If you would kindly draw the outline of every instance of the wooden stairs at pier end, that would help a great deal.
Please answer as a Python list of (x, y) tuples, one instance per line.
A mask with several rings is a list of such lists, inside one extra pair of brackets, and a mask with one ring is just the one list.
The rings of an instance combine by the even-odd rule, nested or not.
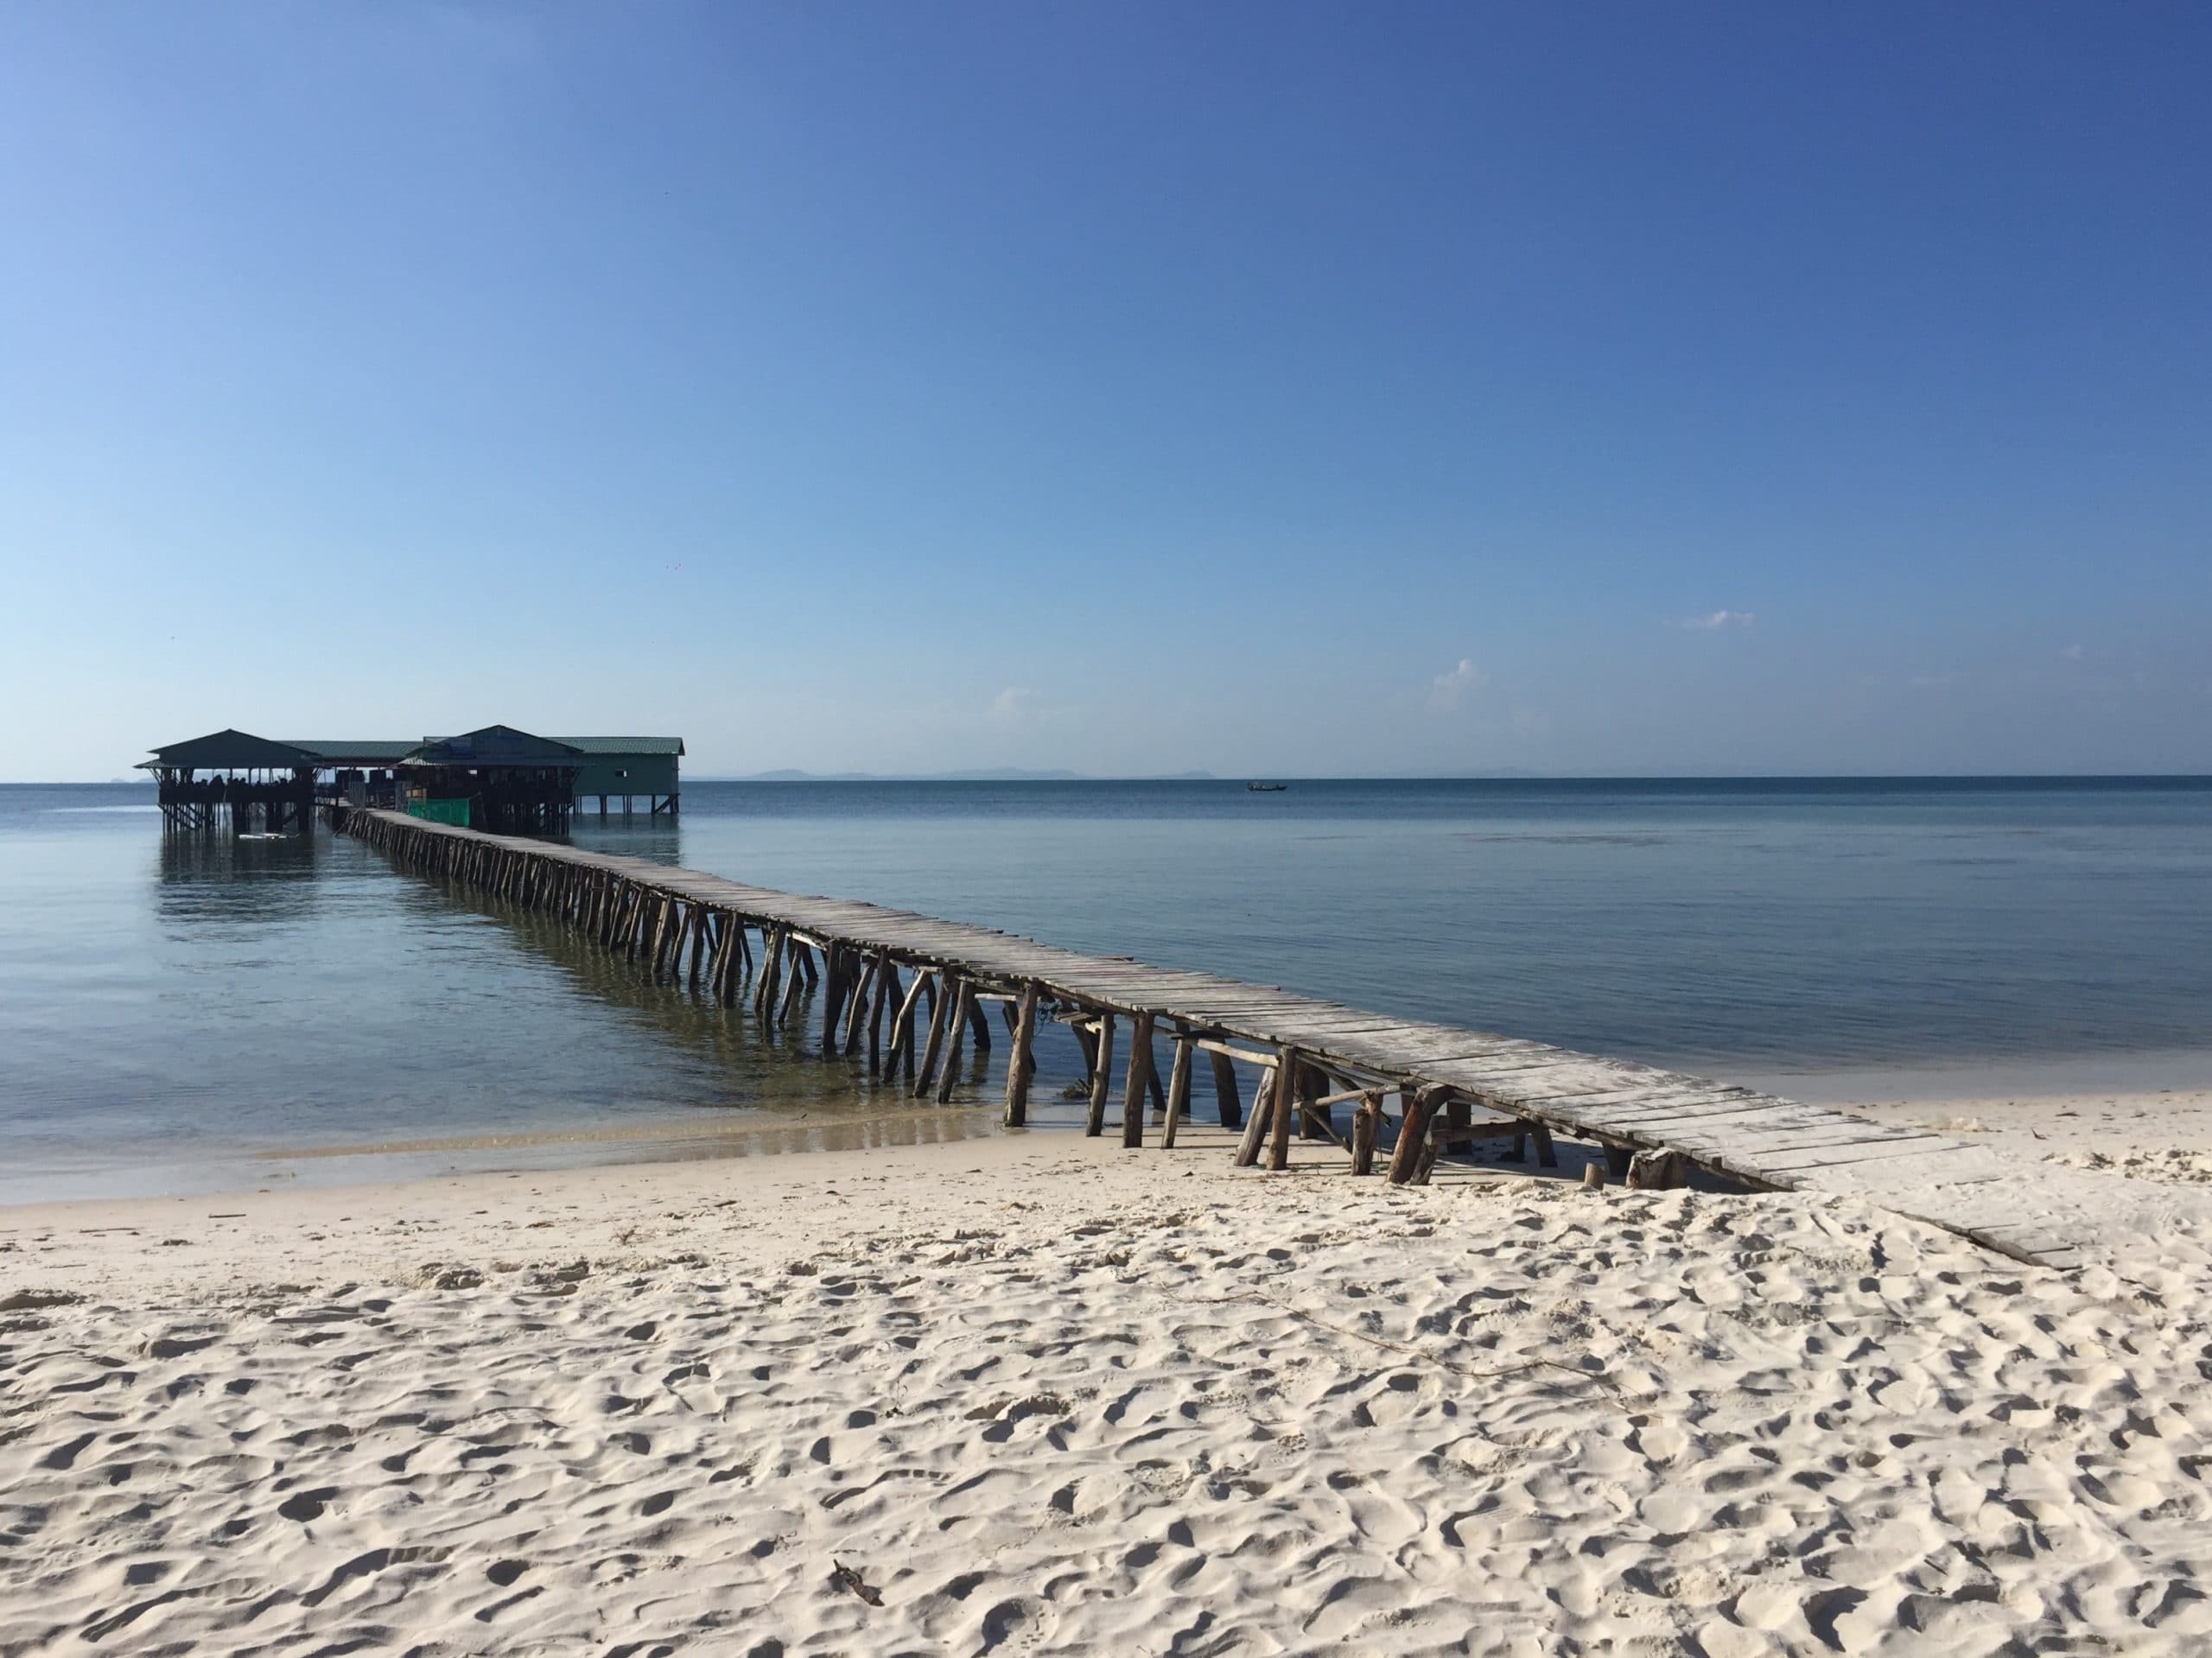
[[(1143, 1142), (1148, 1098), (1164, 1106), (1163, 1143), (1170, 1145), (1188, 1109), (1192, 1069), (1202, 1053), (1212, 1068), (1224, 1127), (1243, 1127), (1237, 1161), (1286, 1167), (1293, 1130), (1344, 1145), (1360, 1172), (1373, 1166), (1389, 1097), (1401, 1102), (1390, 1178), (1424, 1179), (1438, 1146), (1499, 1132), (1530, 1135), (1548, 1160), (1551, 1133), (1603, 1145), (1617, 1172), (1669, 1174), (1681, 1159), (1758, 1187), (1853, 1195), (2027, 1261), (2070, 1267), (2115, 1223), (2113, 1185), (2101, 1178), (2012, 1159), (1988, 1148), (1666, 1070), (1484, 1032), (1367, 1013), (1272, 988), (1058, 949), (1003, 932), (868, 904), (768, 890), (652, 861), (435, 824), (396, 813), (334, 806), (331, 824), (412, 865), (547, 911), (728, 1006), (743, 995), (766, 1017), (785, 1021), (815, 986), (825, 1054), (865, 1054), (875, 1074), (911, 1078), (916, 1096), (948, 1099), (962, 1042), (991, 1044), (981, 1003), (1005, 1002), (1012, 1037), (1006, 1070), (1006, 1121), (1026, 1122), (1033, 1033), (1041, 1017), (1072, 1024), (1090, 1064), (1089, 1132), (1102, 1132), (1109, 1105), (1117, 1024), (1131, 1032), (1120, 1127), (1126, 1145)], [(2155, 1235), (2171, 1206), (2194, 1217), (2201, 1198), (2136, 1193), (2127, 1226)], [(1251, 1113), (1240, 1111), (1234, 1066), (1257, 1071)], [(1154, 1034), (1168, 1038), (1173, 1057), (1165, 1086), (1153, 1070)], [(1350, 1136), (1338, 1136), (1331, 1109), (1353, 1106)], [(1280, 1083), (1294, 1109), (1272, 1109)]]

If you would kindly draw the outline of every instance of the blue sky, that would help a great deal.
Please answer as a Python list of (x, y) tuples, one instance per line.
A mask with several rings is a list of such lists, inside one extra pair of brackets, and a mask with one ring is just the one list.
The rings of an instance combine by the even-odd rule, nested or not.
[(154, 743), (229, 724), (276, 735), (409, 735), (499, 720), (542, 730), (680, 732), (703, 772), (1056, 765), (1100, 773), (2212, 771), (2212, 15), (2199, 8), (1023, 4), (88, 7), (25, 2), (0, 15), (0, 776), (112, 777)]

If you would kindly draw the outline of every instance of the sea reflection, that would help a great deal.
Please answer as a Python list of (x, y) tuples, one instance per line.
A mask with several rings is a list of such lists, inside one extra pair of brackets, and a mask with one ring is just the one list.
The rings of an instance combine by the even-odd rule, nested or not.
[(319, 897), (316, 886), (322, 850), (322, 838), (311, 833), (251, 840), (226, 834), (165, 834), (160, 838), (155, 857), (157, 916), (169, 928), (183, 930), (258, 925), (309, 919)]
[[(471, 884), (422, 877), (416, 903), (448, 915), (468, 914), (496, 928), (514, 947), (557, 975), (565, 988), (620, 1014), (632, 1032), (654, 1042), (711, 1085), (685, 1104), (721, 1109), (739, 1106), (781, 1113), (799, 1109), (860, 1119), (880, 1119), (887, 1109), (906, 1115), (941, 1109), (912, 1098), (903, 1083), (870, 1077), (864, 1052), (823, 1057), (820, 987), (803, 991), (789, 1022), (779, 1027), (755, 1015), (745, 996), (727, 1008), (676, 979), (656, 980), (647, 964), (599, 945), (581, 931), (545, 912), (491, 896)], [(955, 1082), (954, 1102), (982, 1102), (996, 1083), (992, 1061), (1002, 1063), (1007, 1038), (1000, 1031), (988, 1054), (964, 1043)]]

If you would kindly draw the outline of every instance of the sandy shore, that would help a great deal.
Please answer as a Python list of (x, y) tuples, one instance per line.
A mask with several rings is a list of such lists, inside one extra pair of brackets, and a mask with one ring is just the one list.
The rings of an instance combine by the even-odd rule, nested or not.
[[(2211, 1640), (2212, 1253), (2202, 1237), (2067, 1274), (2026, 1267), (1847, 1199), (1605, 1191), (1501, 1173), (1403, 1191), (1322, 1171), (1234, 1175), (1204, 1141), (1170, 1154), (1044, 1134), (886, 1151), (468, 1178), (408, 1185), (0, 1211), (0, 1653), (1023, 1653), (1516, 1652), (1774, 1653), (2202, 1652)], [(2205, 1109), (2120, 1102), (2071, 1141), (2034, 1139), (2051, 1101), (1984, 1129), (2033, 1155), (2203, 1154)]]

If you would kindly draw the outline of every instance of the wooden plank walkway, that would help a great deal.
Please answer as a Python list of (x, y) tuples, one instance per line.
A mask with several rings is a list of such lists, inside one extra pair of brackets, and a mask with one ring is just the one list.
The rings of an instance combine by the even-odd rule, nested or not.
[[(981, 1048), (990, 1039), (974, 997), (999, 998), (1021, 1006), (1007, 1064), (1007, 1121), (1026, 1121), (1029, 1034), (1039, 1008), (1079, 1027), (1092, 1060), (1090, 1132), (1099, 1133), (1109, 1094), (1116, 1020), (1134, 1026), (1122, 1128), (1125, 1144), (1142, 1142), (1147, 1090), (1159, 1098), (1150, 1039), (1157, 1030), (1176, 1045), (1168, 1133), (1185, 1110), (1192, 1054), (1204, 1046), (1221, 1075), (1230, 1056), (1262, 1070), (1239, 1158), (1286, 1166), (1294, 1119), (1309, 1126), (1332, 1100), (1362, 1102), (1350, 1144), (1371, 1146), (1389, 1096), (1399, 1100), (1398, 1130), (1450, 1140), (1479, 1109), (1489, 1124), (1552, 1131), (1607, 1147), (1618, 1172), (1634, 1153), (1680, 1156), (1758, 1187), (1849, 1194), (1936, 1224), (2020, 1260), (2070, 1267), (2118, 1223), (2149, 1233), (2205, 1203), (2195, 1194), (2117, 1191), (2136, 1185), (2027, 1162), (1933, 1133), (1888, 1126), (1699, 1077), (1473, 1030), (1392, 1018), (1268, 987), (1054, 948), (1017, 935), (864, 903), (784, 893), (633, 857), (437, 825), (394, 813), (335, 808), (332, 823), (413, 863), (564, 914), (601, 938), (683, 976), (687, 947), (690, 984), (733, 1004), (744, 986), (766, 1014), (789, 1016), (798, 981), (823, 984), (824, 1046), (852, 1054), (865, 1027), (870, 1064), (880, 1064), (887, 1020), (891, 1065), (915, 1074), (925, 990), (930, 1011), (916, 1093), (928, 1092), (941, 1057), (944, 1099), (964, 1022)], [(1272, 1109), (1281, 1077), (1291, 1077), (1292, 1112)], [(1394, 1159), (1393, 1178), (1408, 1178), (1416, 1157)], [(1306, 1083), (1318, 1076), (1344, 1090), (1325, 1097)]]

